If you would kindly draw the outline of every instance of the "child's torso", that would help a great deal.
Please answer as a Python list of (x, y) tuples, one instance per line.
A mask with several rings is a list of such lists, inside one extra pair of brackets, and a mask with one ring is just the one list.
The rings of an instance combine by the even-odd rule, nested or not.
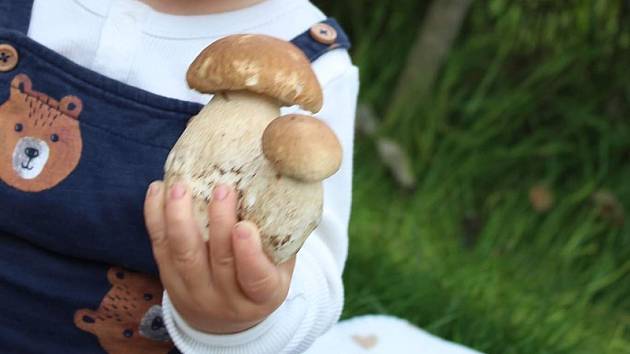
[(190, 90), (183, 78), (188, 66), (208, 44), (226, 35), (245, 32), (265, 34), (288, 40), (295, 38), (312, 24), (324, 20), (325, 16), (307, 0), (268, 0), (241, 11), (189, 17), (175, 16), (159, 13), (138, 1), (126, 0), (35, 0), (32, 19), (28, 31), (29, 37), (80, 65), (114, 79), (159, 95), (190, 101), (205, 103), (209, 97)]
[[(127, 78), (134, 86), (109, 78), (69, 60), (25, 34), (34, 35), (37, 11), (30, 23), (31, 1), (0, 0), (0, 352), (38, 353), (101, 352), (101, 348), (110, 353), (166, 353), (172, 349), (160, 317), (161, 286), (154, 276), (156, 271), (143, 223), (142, 206), (146, 187), (152, 181), (161, 178), (163, 164), (170, 149), (184, 129), (189, 118), (202, 108), (198, 103), (159, 96), (135, 87), (132, 74)], [(330, 44), (307, 31), (294, 41), (312, 59), (335, 47), (347, 47), (346, 38), (339, 29), (337, 42)], [(154, 76), (182, 76), (180, 85), (185, 85), (182, 68), (180, 74), (156, 70)], [(189, 89), (177, 89), (181, 96), (188, 95)], [(95, 1), (76, 0), (85, 4)], [(159, 63), (167, 67), (169, 60)], [(180, 54), (165, 53), (166, 57)]]

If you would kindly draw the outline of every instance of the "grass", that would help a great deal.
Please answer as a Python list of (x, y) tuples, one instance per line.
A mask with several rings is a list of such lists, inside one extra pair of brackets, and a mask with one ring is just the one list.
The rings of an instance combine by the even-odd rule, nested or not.
[[(403, 317), (436, 334), (488, 353), (630, 353), (630, 223), (623, 222), (624, 208), (630, 205), (630, 3), (619, 0), (521, 1), (495, 0), (475, 1), (459, 38), (429, 97), (423, 100), (411, 100), (398, 108), (387, 105), (427, 2), (412, 0), (354, 1), (341, 2), (325, 1), (316, 2), (343, 22), (354, 40), (353, 57), (362, 70), (362, 101), (371, 103), (384, 116), (382, 134), (398, 139), (412, 156), (418, 177), (418, 187), (412, 194), (397, 188), (382, 163), (371, 158), (375, 153), (374, 142), (359, 135), (356, 146), (354, 199), (350, 253), (345, 278), (347, 297), (344, 318), (367, 313), (386, 313)], [(554, 205), (548, 212), (535, 212), (528, 198), (530, 187), (541, 184), (553, 192)]]

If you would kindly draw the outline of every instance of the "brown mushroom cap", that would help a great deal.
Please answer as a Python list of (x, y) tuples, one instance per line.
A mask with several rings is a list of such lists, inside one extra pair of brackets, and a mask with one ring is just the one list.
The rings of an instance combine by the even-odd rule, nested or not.
[(316, 182), (321, 181), (331, 176), (339, 169), (342, 159), (342, 147), (334, 132), (323, 122), (313, 117), (301, 115), (288, 115), (277, 118), (269, 124), (263, 135), (262, 142), (263, 151), (266, 157), (280, 174), (306, 182)]
[(316, 113), (321, 109), (323, 101), (322, 89), (312, 69), (309, 61), (300, 49), (289, 42), (265, 35), (232, 35), (219, 40), (207, 47), (195, 60), (188, 69), (187, 80), (190, 87), (204, 93), (214, 93), (224, 91), (248, 90), (278, 99), (281, 103), (288, 106), (299, 105), (304, 109)]

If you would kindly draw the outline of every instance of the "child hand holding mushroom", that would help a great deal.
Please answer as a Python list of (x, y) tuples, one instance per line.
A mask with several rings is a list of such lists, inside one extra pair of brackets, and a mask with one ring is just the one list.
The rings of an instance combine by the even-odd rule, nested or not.
[(165, 195), (164, 183), (156, 182), (150, 186), (145, 209), (147, 226), (151, 235), (154, 255), (159, 266), (161, 279), (171, 301), (176, 307), (180, 315), (195, 329), (206, 333), (221, 334), (240, 332), (256, 325), (272, 313), (285, 299), (288, 291), (294, 264), (293, 259), (279, 266), (274, 265), (262, 250), (258, 228), (251, 222), (238, 223), (236, 214), (237, 196), (234, 190), (223, 184), (214, 189), (213, 200), (208, 209), (211, 243), (207, 245), (201, 237), (192, 213), (192, 194), (185, 184), (175, 183)]
[(165, 182), (154, 183), (149, 190), (145, 206), (146, 220), (162, 281), (172, 302), (186, 322), (196, 329), (208, 333), (222, 334), (240, 332), (261, 322), (281, 305), (288, 293), (297, 252), (320, 221), (323, 202), (322, 181), (336, 172), (341, 163), (341, 146), (334, 133), (321, 121), (306, 115), (280, 116), (280, 107), (297, 105), (316, 113), (322, 106), (322, 90), (306, 56), (290, 43), (266, 36), (236, 35), (219, 40), (203, 51), (188, 70), (188, 83), (200, 92), (216, 94), (211, 102), (193, 119), (171, 152), (165, 166)]

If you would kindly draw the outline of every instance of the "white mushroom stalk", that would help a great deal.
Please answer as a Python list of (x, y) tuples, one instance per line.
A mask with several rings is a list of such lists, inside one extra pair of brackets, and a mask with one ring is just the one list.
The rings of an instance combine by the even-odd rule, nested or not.
[(186, 129), (170, 153), (165, 166), (165, 181), (168, 187), (178, 181), (186, 183), (192, 190), (194, 201), (194, 213), (205, 240), (208, 240), (207, 219), (207, 206), (211, 198), (213, 189), (216, 184), (225, 184), (234, 186), (239, 191), (249, 185), (264, 161), (259, 140), (268, 124), (280, 115), (280, 105), (277, 100), (246, 91), (219, 93), (190, 121)]

